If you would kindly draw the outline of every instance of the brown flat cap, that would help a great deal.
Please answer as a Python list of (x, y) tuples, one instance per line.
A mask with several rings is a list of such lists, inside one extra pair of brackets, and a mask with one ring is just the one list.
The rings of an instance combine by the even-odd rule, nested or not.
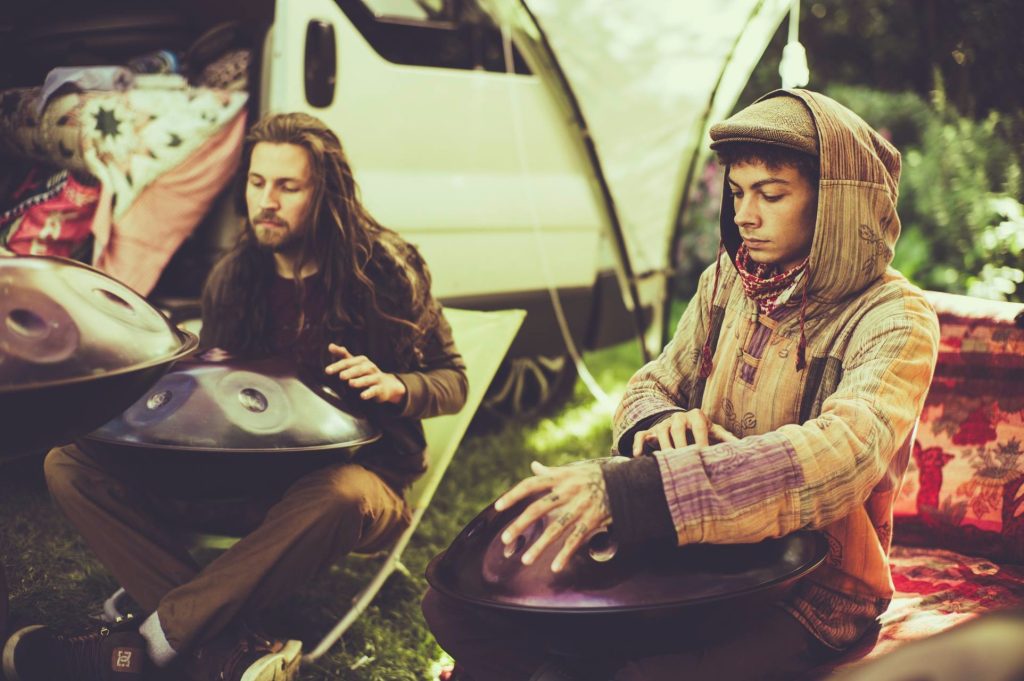
[(798, 98), (786, 93), (755, 102), (724, 121), (710, 127), (711, 149), (717, 149), (725, 144), (737, 142), (760, 143), (783, 147), (817, 156), (819, 152), (817, 132), (813, 119), (806, 105)]

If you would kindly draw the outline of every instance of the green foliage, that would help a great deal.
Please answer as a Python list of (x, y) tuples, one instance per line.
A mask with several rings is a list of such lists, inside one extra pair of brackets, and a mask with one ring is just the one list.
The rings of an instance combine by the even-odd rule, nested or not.
[(923, 132), (934, 115), (934, 111), (927, 101), (912, 91), (889, 92), (862, 86), (836, 84), (826, 88), (825, 93), (847, 106), (884, 135), (898, 148), (902, 150), (922, 145)]
[(946, 101), (941, 87), (935, 90), (931, 105), (913, 93), (888, 93), (863, 87), (836, 86), (826, 89), (827, 94), (850, 107), (883, 134), (889, 135), (904, 154), (899, 207), (903, 230), (893, 265), (923, 288), (969, 294), (987, 298), (1024, 300), (1022, 251), (1024, 244), (1021, 165), (1010, 141), (1006, 118), (995, 111), (980, 121), (959, 115)]

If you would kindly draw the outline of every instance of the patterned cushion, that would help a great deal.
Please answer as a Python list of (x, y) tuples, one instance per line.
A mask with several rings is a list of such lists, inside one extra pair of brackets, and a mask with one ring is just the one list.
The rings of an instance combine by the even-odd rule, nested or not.
[(946, 294), (928, 293), (938, 312), (942, 335), (936, 372), (925, 404), (909, 468), (895, 508), (895, 541), (903, 544), (943, 548), (998, 560), (1024, 562), (1024, 363), (1024, 306)]
[(25, 179), (9, 198), (16, 203), (10, 209), (0, 212), (0, 245), (16, 253), (23, 254), (71, 257), (89, 235), (100, 196), (100, 188), (89, 178), (81, 179), (65, 169), (53, 174), (45, 166), (33, 165)]
[(41, 115), (38, 111), (40, 88), (17, 88), (0, 91), (0, 154), (38, 161), (89, 174), (106, 184), (113, 193), (115, 223), (129, 210), (137, 197), (152, 181), (183, 163), (209, 139), (231, 124), (247, 102), (248, 94), (203, 88), (175, 89), (131, 89), (124, 91), (100, 91), (72, 92), (54, 97), (48, 101)]
[(807, 675), (806, 679), (823, 679), (836, 669), (848, 667), (884, 654), (908, 642), (934, 635), (986, 612), (1002, 608), (1024, 605), (1024, 565), (998, 565), (986, 559), (971, 557), (940, 549), (923, 549), (897, 546), (892, 549), (892, 567), (896, 592), (889, 608), (880, 618), (881, 627), (878, 636), (856, 646), (835, 663), (820, 667)]

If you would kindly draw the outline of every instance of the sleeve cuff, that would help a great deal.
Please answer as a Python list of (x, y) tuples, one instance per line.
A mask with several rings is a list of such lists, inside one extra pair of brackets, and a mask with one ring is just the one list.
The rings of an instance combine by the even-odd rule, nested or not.
[(406, 386), (406, 394), (401, 403), (396, 405), (402, 417), (415, 417), (420, 414), (423, 408), (423, 401), (426, 390), (426, 381), (420, 373), (414, 372), (394, 374)]
[(647, 430), (663, 420), (676, 413), (686, 412), (685, 409), (678, 408), (656, 413), (641, 419), (621, 435), (617, 444), (617, 453), (622, 456), (632, 457), (632, 446), (635, 434), (643, 430)]
[(621, 545), (631, 545), (651, 542), (664, 543), (675, 543), (676, 534), (663, 488), (659, 465), (654, 457), (641, 457), (630, 461), (604, 465), (603, 471), (612, 519), (612, 534)]

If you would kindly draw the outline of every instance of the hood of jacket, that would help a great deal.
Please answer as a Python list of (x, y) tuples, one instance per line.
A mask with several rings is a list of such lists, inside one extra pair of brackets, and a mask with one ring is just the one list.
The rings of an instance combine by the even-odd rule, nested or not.
[[(836, 303), (859, 293), (879, 278), (890, 264), (901, 226), (896, 209), (901, 162), (897, 149), (853, 112), (825, 95), (802, 89), (780, 90), (767, 94), (759, 100), (782, 96), (797, 97), (808, 107), (817, 129), (819, 145), (820, 175), (816, 221), (806, 275), (808, 299), (819, 303)], [(733, 262), (741, 241), (730, 194), (726, 186), (721, 211), (721, 231), (722, 241)]]

